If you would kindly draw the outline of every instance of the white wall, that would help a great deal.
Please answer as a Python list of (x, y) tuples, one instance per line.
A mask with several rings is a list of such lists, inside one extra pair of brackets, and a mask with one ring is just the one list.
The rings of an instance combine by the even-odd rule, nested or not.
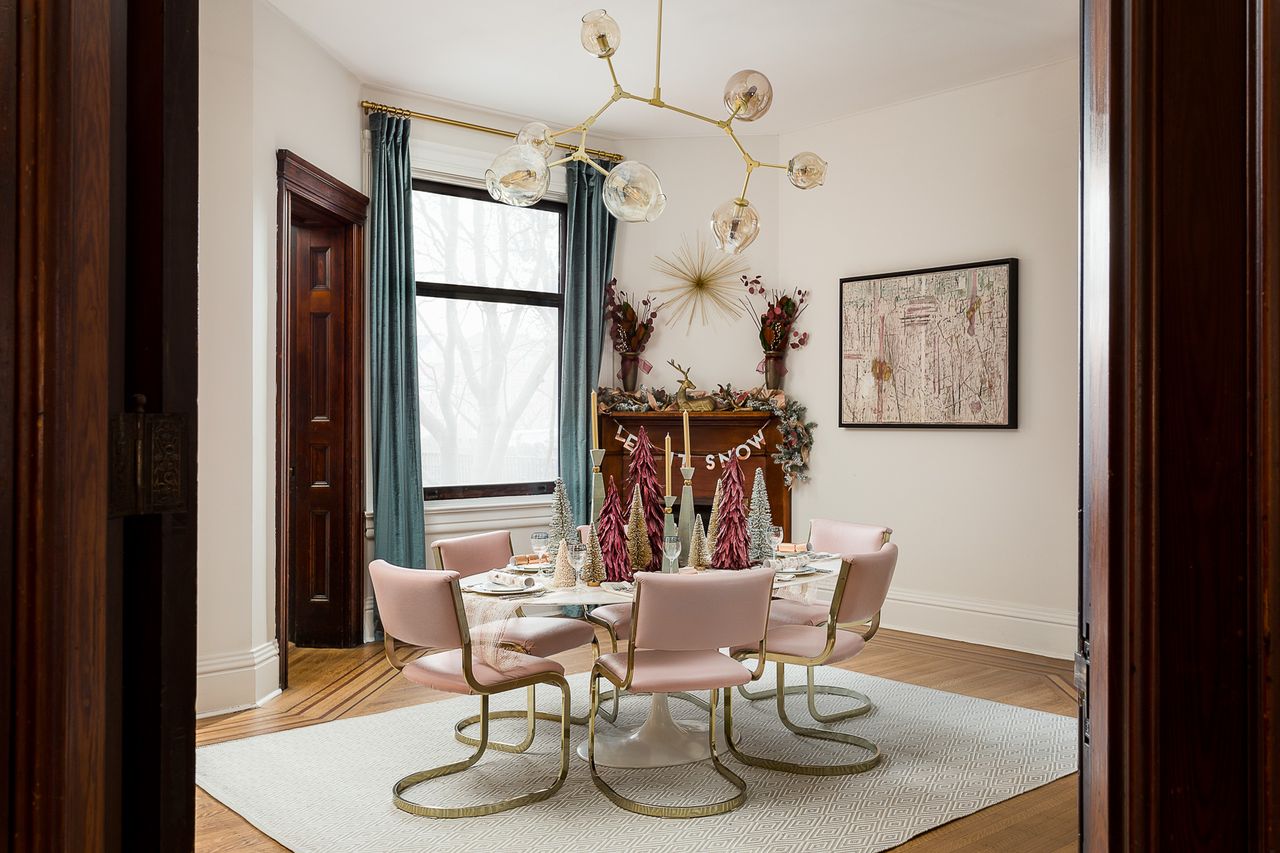
[(200, 395), (197, 712), (203, 713), (254, 704), (277, 689), (278, 652), (275, 641), (275, 528), (274, 524), (276, 290), (276, 149), (287, 148), (352, 186), (361, 185), (361, 119), (358, 81), (263, 0), (222, 0), (202, 5), (200, 45)]
[[(830, 122), (773, 139), (751, 139), (747, 147), (760, 160), (814, 150), (831, 163), (827, 186), (806, 193), (793, 189), (782, 176), (763, 171), (753, 178), (751, 196), (761, 213), (763, 233), (744, 255), (769, 284), (809, 289), (814, 299), (800, 326), (813, 334), (808, 348), (790, 354), (786, 388), (817, 420), (811, 482), (798, 485), (792, 497), (796, 523), (818, 515), (892, 525), (902, 555), (884, 622), (892, 627), (1068, 658), (1074, 649), (1077, 566), (1077, 255), (1078, 65), (1070, 61)], [(1020, 258), (1019, 428), (1015, 431), (879, 430), (837, 428), (838, 278), (1008, 256)], [(648, 267), (653, 255), (672, 252), (683, 233), (706, 229), (711, 208), (740, 187), (739, 163), (727, 141), (716, 139), (625, 143), (628, 154), (651, 164), (663, 180), (670, 206), (655, 226), (622, 226), (617, 271), (621, 283), (644, 291), (662, 280)], [(689, 366), (702, 388), (730, 380), (739, 387), (760, 384), (754, 325), (745, 318), (694, 335), (660, 324), (648, 355), (656, 367), (646, 382), (673, 388), (676, 376), (664, 363), (670, 356)]]

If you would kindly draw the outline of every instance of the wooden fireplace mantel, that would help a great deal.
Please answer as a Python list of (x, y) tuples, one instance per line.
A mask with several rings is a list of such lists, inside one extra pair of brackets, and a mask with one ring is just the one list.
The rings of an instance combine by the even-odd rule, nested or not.
[[(744, 488), (748, 501), (756, 469), (763, 469), (774, 523), (783, 527), (786, 541), (792, 541), (790, 490), (786, 487), (782, 470), (771, 458), (782, 439), (776, 416), (768, 412), (738, 410), (722, 412), (690, 412), (691, 463), (694, 470), (692, 483), (696, 505), (709, 506), (729, 452), (737, 453), (744, 476)], [(675, 457), (672, 467), (672, 493), (678, 497), (683, 484), (679, 470), (684, 449), (681, 411), (658, 412), (602, 412), (598, 414), (600, 446), (606, 451), (601, 467), (606, 483), (613, 477), (623, 499), (624, 513), (631, 496), (625, 491), (627, 463), (633, 444), (627, 443), (643, 426), (654, 446), (659, 482), (663, 482), (663, 447), (666, 434), (670, 433)]]

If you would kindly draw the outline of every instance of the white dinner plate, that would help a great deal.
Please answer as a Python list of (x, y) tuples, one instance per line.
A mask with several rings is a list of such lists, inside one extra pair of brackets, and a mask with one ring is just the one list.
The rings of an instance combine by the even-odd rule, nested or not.
[(496, 585), (488, 581), (484, 581), (467, 587), (468, 591), (489, 595), (503, 596), (508, 595), (520, 595), (538, 593), (545, 591), (545, 587), (540, 583), (525, 587), (509, 587)]
[(517, 565), (509, 565), (503, 568), (506, 571), (511, 571), (523, 573), (536, 573), (544, 569), (552, 567), (549, 564), (521, 564)]

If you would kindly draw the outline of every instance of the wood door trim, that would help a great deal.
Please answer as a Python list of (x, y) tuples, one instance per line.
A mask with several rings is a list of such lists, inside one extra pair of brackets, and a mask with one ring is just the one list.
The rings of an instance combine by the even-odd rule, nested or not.
[(283, 149), (277, 151), (278, 202), (277, 217), (277, 398), (276, 427), (276, 574), (277, 630), (281, 688), (288, 687), (288, 630), (289, 596), (287, 567), (289, 558), (287, 522), (290, 507), (289, 480), (289, 400), (285, 393), (290, 373), (290, 321), (295, 303), (290, 281), (291, 273), (290, 229), (296, 208), (318, 211), (345, 227), (345, 257), (348, 278), (352, 285), (346, 305), (350, 343), (346, 356), (349, 378), (347, 400), (350, 444), (348, 459), (357, 461), (347, 466), (348, 512), (350, 522), (346, 531), (351, 555), (344, 619), (348, 645), (363, 640), (363, 605), (364, 501), (363, 490), (364, 444), (364, 284), (365, 278), (363, 229), (367, 214), (368, 198), (290, 151)]
[(1154, 0), (1084, 0), (1082, 77), (1082, 390), (1082, 627), (1090, 639), (1090, 744), (1082, 756), (1082, 829), (1085, 849), (1278, 849), (1280, 668), (1276, 646), (1280, 624), (1280, 517), (1280, 181), (1279, 11), (1261, 0), (1228, 0), (1170, 11)]

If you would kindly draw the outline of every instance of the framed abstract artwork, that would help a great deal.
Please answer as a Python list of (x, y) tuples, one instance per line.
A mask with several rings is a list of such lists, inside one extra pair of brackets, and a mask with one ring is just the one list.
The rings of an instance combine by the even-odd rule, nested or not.
[(1007, 258), (969, 264), (844, 278), (840, 280), (839, 343), (839, 422), (841, 427), (988, 428), (1017, 428), (1017, 259)]

